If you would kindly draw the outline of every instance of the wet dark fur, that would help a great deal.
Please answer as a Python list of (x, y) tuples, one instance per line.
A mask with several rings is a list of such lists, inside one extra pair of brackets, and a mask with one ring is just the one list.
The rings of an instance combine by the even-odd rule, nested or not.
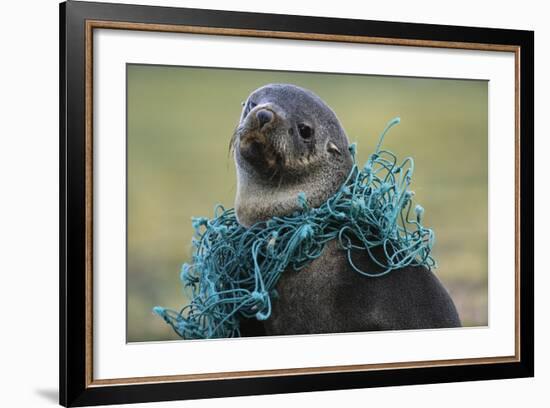
[[(423, 267), (411, 267), (399, 269), (379, 278), (371, 278), (365, 277), (352, 270), (349, 266), (346, 255), (334, 241), (327, 245), (322, 256), (300, 271), (295, 271), (290, 268), (284, 272), (277, 286), (280, 298), (272, 300), (273, 310), (272, 317), (263, 323), (250, 318), (241, 322), (242, 336), (248, 336), (335, 333), (386, 330), (422, 329), (460, 327), (460, 321), (455, 307), (449, 295), (435, 274)], [(363, 270), (378, 271), (379, 267), (363, 252), (354, 254), (354, 263)]]
[[(298, 208), (296, 197), (299, 192), (305, 191), (310, 207), (318, 206), (335, 193), (344, 181), (352, 166), (347, 137), (334, 112), (314, 93), (292, 85), (273, 84), (261, 88), (252, 93), (245, 103), (239, 124), (230, 143), (237, 167), (238, 185), (235, 207), (239, 222), (246, 226), (271, 217), (290, 214)], [(271, 317), (263, 323), (253, 319), (242, 319), (241, 336), (281, 335), (459, 327), (460, 320), (452, 299), (434, 273), (423, 267), (409, 267), (394, 271), (383, 277), (371, 278), (360, 275), (350, 267), (346, 253), (333, 241), (328, 243), (322, 255), (299, 271), (286, 269), (276, 287), (280, 297), (273, 299), (273, 309)], [(372, 273), (380, 270), (366, 251), (357, 251), (353, 256), (354, 263), (361, 269)], [(274, 114), (272, 120), (263, 126), (256, 116), (262, 108)], [(313, 136), (304, 140), (299, 129), (305, 125), (311, 128)]]

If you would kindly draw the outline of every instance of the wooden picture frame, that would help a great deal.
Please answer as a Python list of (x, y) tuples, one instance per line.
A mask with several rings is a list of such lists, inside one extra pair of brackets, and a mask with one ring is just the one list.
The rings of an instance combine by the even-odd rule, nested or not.
[[(65, 406), (77, 406), (297, 392), (522, 377), (534, 376), (534, 229), (534, 145), (534, 32), (526, 31), (280, 15), (68, 1), (60, 5), (60, 326), (60, 403)], [(270, 370), (187, 374), (179, 376), (130, 377), (118, 379), (95, 379), (93, 373), (94, 336), (93, 331), (93, 170), (93, 64), (94, 30), (104, 29), (180, 33), (222, 36), (236, 36), (362, 44), (508, 52), (515, 54), (515, 327), (515, 351), (514, 355), (460, 359), (294, 368)]]

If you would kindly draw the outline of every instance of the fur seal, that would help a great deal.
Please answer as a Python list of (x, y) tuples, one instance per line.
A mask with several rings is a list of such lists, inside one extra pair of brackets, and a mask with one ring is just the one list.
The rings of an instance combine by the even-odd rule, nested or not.
[[(245, 226), (276, 216), (288, 215), (299, 209), (296, 198), (299, 192), (305, 192), (309, 207), (318, 207), (337, 191), (345, 180), (353, 165), (348, 138), (336, 115), (319, 96), (308, 90), (289, 84), (268, 84), (252, 92), (245, 102), (239, 122), (230, 143), (234, 156), (237, 174), (237, 188), (235, 207), (238, 222)], [(347, 259), (347, 254), (333, 241), (327, 244), (321, 256), (299, 271), (285, 270), (277, 285), (278, 298), (273, 300), (272, 316), (263, 322), (245, 318), (241, 324), (242, 336), (267, 335), (283, 335), (459, 327), (461, 323), (455, 306), (449, 294), (435, 275), (425, 267), (407, 267), (378, 278), (367, 278), (352, 270)], [(363, 270), (378, 272), (380, 268), (365, 251), (358, 251), (352, 255), (354, 263)]]

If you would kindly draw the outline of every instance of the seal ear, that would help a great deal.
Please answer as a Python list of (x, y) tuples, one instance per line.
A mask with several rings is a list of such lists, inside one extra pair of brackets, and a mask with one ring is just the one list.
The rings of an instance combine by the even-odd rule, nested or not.
[(334, 154), (341, 155), (341, 153), (337, 146), (332, 142), (330, 140), (327, 144), (327, 151)]

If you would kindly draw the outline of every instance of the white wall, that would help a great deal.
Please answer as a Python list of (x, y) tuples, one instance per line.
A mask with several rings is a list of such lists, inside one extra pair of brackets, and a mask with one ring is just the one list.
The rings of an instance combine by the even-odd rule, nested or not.
[[(1, 406), (20, 407), (54, 406), (57, 400), (58, 284), (58, 140), (58, 8), (55, 0), (28, 0), (3, 2), (0, 29), (0, 280), (0, 309), (1, 317), (0, 354)], [(479, 1), (463, 0), (459, 2), (423, 1), (364, 2), (344, 0), (330, 2), (285, 0), (254, 1), (232, 0), (230, 9), (237, 10), (460, 25), (529, 29), (536, 31), (536, 117), (538, 185), (537, 206), (544, 211), (549, 201), (546, 167), (550, 134), (547, 120), (550, 62), (548, 51), (550, 33), (544, 1)], [(550, 333), (547, 314), (550, 310), (550, 296), (546, 293), (550, 285), (548, 268), (543, 259), (545, 233), (550, 227), (547, 217), (539, 217), (537, 227), (536, 326), (536, 379), (494, 381), (286, 395), (153, 404), (147, 407), (213, 407), (223, 403), (225, 407), (263, 407), (315, 405), (332, 406), (347, 404), (377, 407), (384, 406), (461, 407), (465, 406), (542, 406), (547, 403), (550, 380)], [(143, 2), (229, 10), (228, 2), (223, 0), (167, 1)]]

